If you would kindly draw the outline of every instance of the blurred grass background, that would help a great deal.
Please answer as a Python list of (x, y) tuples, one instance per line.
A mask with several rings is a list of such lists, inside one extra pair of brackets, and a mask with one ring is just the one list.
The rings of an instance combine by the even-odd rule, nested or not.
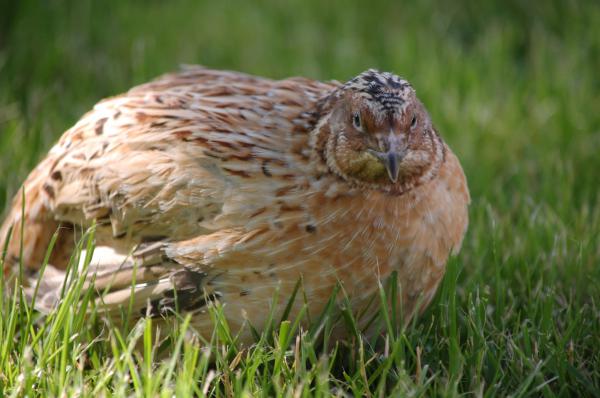
[[(471, 226), (459, 258), (452, 264), (457, 280), (457, 291), (442, 293), (421, 322), (434, 325), (434, 333), (425, 343), (416, 335), (408, 338), (425, 346), (425, 357), (441, 380), (460, 380), (448, 391), (558, 395), (595, 395), (600, 387), (600, 75), (600, 3), (596, 1), (412, 1), (241, 1), (66, 1), (0, 0), (0, 209), (4, 208), (27, 174), (63, 132), (101, 98), (116, 94), (187, 62), (279, 78), (298, 75), (321, 79), (347, 80), (369, 67), (392, 71), (411, 81), (439, 130), (463, 162), (472, 194)], [(459, 321), (460, 374), (451, 375), (445, 345), (441, 313), (449, 297), (456, 299)], [(484, 324), (472, 328), (474, 302), (485, 308)], [(521, 389), (530, 374), (532, 381)]]

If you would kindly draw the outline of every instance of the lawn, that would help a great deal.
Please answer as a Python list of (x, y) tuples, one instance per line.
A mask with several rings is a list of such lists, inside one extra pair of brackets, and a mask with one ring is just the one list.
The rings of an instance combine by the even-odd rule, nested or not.
[[(294, 320), (274, 324), (251, 348), (239, 349), (215, 310), (215, 338), (210, 346), (183, 339), (187, 319), (175, 326), (161, 347), (154, 343), (150, 321), (139, 323), (130, 331), (109, 326), (98, 317), (84, 318), (75, 297), (82, 289), (75, 278), (59, 309), (44, 319), (5, 291), (0, 291), (0, 396), (183, 396), (203, 394), (221, 396), (459, 396), (600, 396), (600, 3), (592, 1), (476, 1), (434, 2), (430, 0), (401, 2), (296, 0), (288, 2), (270, 1), (65, 1), (1, 0), (0, 9), (0, 210), (4, 209), (26, 175), (64, 131), (101, 98), (116, 94), (187, 62), (280, 78), (292, 75), (345, 80), (370, 67), (396, 72), (411, 81), (443, 136), (461, 160), (471, 189), (470, 227), (459, 256), (452, 259), (440, 290), (426, 313), (404, 329), (390, 322), (386, 339), (378, 347), (357, 335), (339, 346), (327, 341), (328, 320), (319, 337), (312, 330), (295, 337)], [(90, 236), (81, 245), (94, 244)]]

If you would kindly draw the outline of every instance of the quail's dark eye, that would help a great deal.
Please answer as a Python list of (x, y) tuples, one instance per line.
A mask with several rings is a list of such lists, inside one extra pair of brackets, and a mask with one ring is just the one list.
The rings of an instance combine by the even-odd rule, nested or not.
[(359, 113), (357, 112), (358, 113), (354, 113), (353, 118), (353, 123), (355, 128), (359, 130), (361, 130), (362, 127), (361, 120)]
[(411, 122), (410, 128), (413, 129), (416, 127), (417, 123), (417, 119), (415, 115), (413, 115)]

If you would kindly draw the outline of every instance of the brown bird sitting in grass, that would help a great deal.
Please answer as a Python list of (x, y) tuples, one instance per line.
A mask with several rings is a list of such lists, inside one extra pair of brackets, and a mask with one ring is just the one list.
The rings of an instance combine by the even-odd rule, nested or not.
[[(272, 298), (278, 289), (280, 313), (300, 278), (311, 315), (320, 313), (339, 281), (356, 311), (366, 305), (393, 271), (397, 271), (402, 312), (406, 321), (430, 302), (442, 277), (448, 257), (459, 250), (468, 223), (469, 192), (459, 161), (435, 130), (429, 116), (410, 84), (394, 74), (369, 70), (344, 84), (295, 78), (278, 81), (231, 72), (189, 67), (99, 103), (62, 137), (24, 182), (24, 205), (18, 193), (0, 232), (0, 243), (13, 228), (5, 264), (5, 274), (13, 274), (19, 260), (26, 266), (29, 287), (33, 285), (53, 234), (60, 228), (59, 238), (42, 278), (36, 304), (44, 312), (56, 305), (77, 234), (96, 223), (96, 250), (90, 266), (89, 285), (104, 294), (100, 300), (109, 313), (129, 304), (132, 293), (134, 314), (167, 319), (175, 313), (193, 313), (192, 325), (201, 335), (210, 336), (212, 325), (206, 307), (218, 300), (233, 331), (242, 330), (241, 341), (252, 340), (245, 321), (259, 328), (266, 322)], [(23, 259), (19, 258), (21, 225), (24, 225)], [(304, 299), (298, 299), (292, 307), (292, 316), (299, 312)]]

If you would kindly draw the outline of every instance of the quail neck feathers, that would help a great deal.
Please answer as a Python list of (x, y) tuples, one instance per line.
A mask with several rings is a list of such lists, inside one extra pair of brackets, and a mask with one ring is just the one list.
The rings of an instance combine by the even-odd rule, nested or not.
[[(27, 269), (26, 291), (32, 290), (52, 236), (60, 231), (48, 265), (41, 279), (36, 304), (41, 311), (50, 311), (58, 302), (71, 252), (83, 231), (95, 224), (96, 249), (86, 279), (108, 317), (133, 303), (134, 315), (168, 319), (176, 313), (192, 313), (192, 325), (200, 334), (210, 336), (212, 325), (207, 307), (219, 301), (232, 330), (241, 331), (240, 340), (252, 341), (247, 322), (259, 328), (266, 322), (275, 291), (280, 298), (277, 310), (282, 311), (300, 278), (310, 312), (317, 314), (324, 308), (336, 284), (341, 283), (356, 312), (368, 305), (379, 284), (396, 271), (401, 311), (406, 321), (428, 304), (435, 292), (450, 254), (458, 252), (467, 227), (468, 187), (459, 161), (435, 129), (426, 110), (407, 81), (391, 73), (368, 70), (344, 84), (295, 77), (279, 81), (233, 72), (190, 67), (133, 88), (124, 94), (101, 101), (66, 132), (28, 177), (13, 201), (0, 232), (1, 242), (12, 232), (3, 272), (11, 276), (20, 261)], [(299, 296), (292, 306), (292, 317), (304, 305)], [(22, 259), (20, 238), (23, 225)]]

